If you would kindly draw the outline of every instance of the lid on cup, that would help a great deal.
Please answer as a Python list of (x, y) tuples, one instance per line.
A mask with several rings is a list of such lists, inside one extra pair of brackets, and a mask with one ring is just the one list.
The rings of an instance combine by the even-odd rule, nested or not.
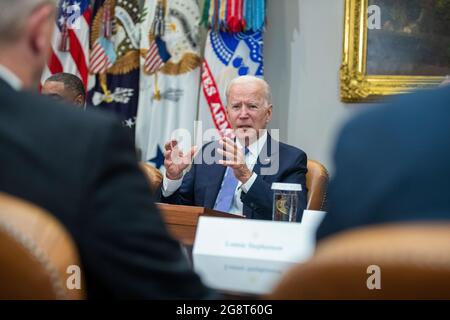
[(302, 191), (302, 187), (301, 184), (285, 183), (272, 183), (272, 185), (271, 189), (275, 190), (290, 191)]

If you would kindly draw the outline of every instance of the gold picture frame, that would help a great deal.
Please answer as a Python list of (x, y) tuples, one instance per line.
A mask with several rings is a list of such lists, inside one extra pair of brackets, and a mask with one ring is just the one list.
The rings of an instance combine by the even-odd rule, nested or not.
[(416, 89), (434, 87), (443, 81), (444, 76), (384, 75), (368, 75), (366, 71), (367, 65), (367, 58), (368, 10), (369, 0), (345, 0), (345, 15), (342, 64), (340, 70), (340, 94), (342, 102), (356, 102), (373, 101), (383, 96), (395, 94), (405, 93)]

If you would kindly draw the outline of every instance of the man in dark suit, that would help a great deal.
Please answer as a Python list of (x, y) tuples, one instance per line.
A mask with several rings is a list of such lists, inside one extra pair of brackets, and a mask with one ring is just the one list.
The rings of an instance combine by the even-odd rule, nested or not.
[(139, 169), (130, 140), (116, 120), (101, 112), (82, 112), (78, 109), (56, 103), (51, 99), (26, 90), (36, 88), (48, 54), (55, 15), (55, 8), (51, 1), (9, 0), (0, 2), (0, 12), (9, 12), (0, 21), (0, 191), (26, 199), (46, 209), (57, 217), (68, 230), (77, 244), (81, 258), (89, 298), (142, 298), (171, 299), (182, 298), (195, 299), (211, 297), (211, 291), (202, 285), (199, 279), (191, 270), (177, 242), (170, 237), (149, 193), (149, 187)]
[(336, 173), (330, 184), (329, 191), (329, 211), (318, 231), (319, 238), (344, 230), (364, 225), (403, 221), (450, 220), (450, 87), (440, 89), (425, 91), (399, 97), (394, 103), (376, 106), (353, 119), (343, 129), (338, 140), (335, 155)]
[(206, 144), (195, 158), (191, 169), (183, 177), (183, 171), (187, 168), (196, 150), (195, 146), (185, 154), (179, 150), (177, 141), (171, 140), (165, 144), (165, 164), (166, 171), (162, 188), (162, 201), (177, 204), (202, 206), (247, 217), (246, 218), (272, 220), (273, 192), (270, 185), (274, 182), (301, 184), (301, 189), (296, 220), (301, 221), (301, 216), (306, 206), (306, 188), (307, 156), (302, 150), (274, 140), (268, 133), (266, 128), (272, 117), (272, 109), (270, 88), (264, 80), (251, 76), (242, 76), (231, 81), (227, 89), (227, 117), (233, 129), (234, 138), (225, 137), (216, 142)]

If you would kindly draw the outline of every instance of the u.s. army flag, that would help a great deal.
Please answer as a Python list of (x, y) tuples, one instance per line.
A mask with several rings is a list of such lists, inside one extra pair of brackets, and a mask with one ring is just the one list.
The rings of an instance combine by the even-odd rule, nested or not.
[(205, 49), (205, 58), (202, 67), (200, 103), (200, 118), (203, 130), (212, 128), (216, 128), (218, 133), (223, 134), (230, 126), (225, 113), (226, 102), (225, 91), (228, 84), (233, 78), (244, 75), (251, 75), (263, 77), (263, 35), (261, 31), (251, 31), (236, 33), (229, 33), (211, 30), (208, 33)]

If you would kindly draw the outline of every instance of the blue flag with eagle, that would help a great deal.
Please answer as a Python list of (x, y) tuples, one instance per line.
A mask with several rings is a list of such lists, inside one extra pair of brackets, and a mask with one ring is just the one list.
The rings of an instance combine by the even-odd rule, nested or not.
[(91, 30), (90, 73), (96, 76), (95, 87), (89, 92), (90, 104), (95, 107), (115, 113), (119, 116), (125, 126), (130, 129), (130, 135), (134, 136), (134, 129), (137, 110), (139, 89), (139, 66), (140, 44), (140, 25), (145, 13), (141, 11), (139, 0), (96, 0), (93, 6), (93, 16)]

